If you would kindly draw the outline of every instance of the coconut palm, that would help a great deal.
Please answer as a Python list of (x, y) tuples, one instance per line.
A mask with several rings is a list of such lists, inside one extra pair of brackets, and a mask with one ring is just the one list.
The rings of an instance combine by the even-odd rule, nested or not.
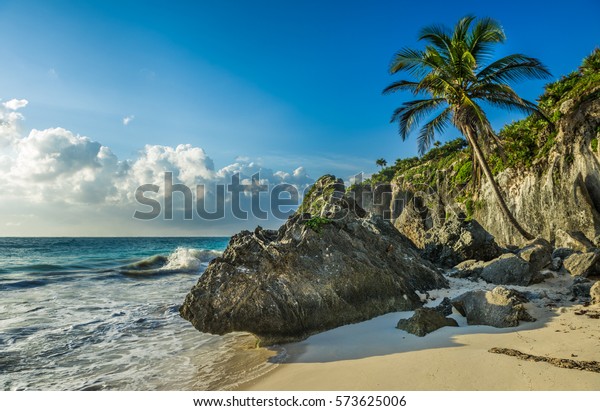
[(387, 166), (387, 162), (384, 158), (380, 158), (376, 160), (376, 165), (382, 168), (382, 169), (386, 167)]
[(502, 211), (517, 231), (527, 239), (534, 238), (516, 220), (507, 206), (485, 158), (482, 148), (487, 150), (500, 144), (480, 103), (504, 109), (515, 109), (529, 114), (536, 113), (543, 116), (535, 104), (518, 96), (508, 83), (526, 79), (541, 79), (551, 76), (548, 70), (539, 60), (520, 54), (512, 54), (490, 62), (494, 45), (504, 42), (506, 37), (500, 24), (489, 18), (476, 19), (470, 15), (459, 20), (453, 31), (438, 25), (423, 28), (418, 39), (428, 42), (423, 51), (405, 47), (396, 53), (390, 65), (390, 73), (406, 72), (415, 79), (395, 81), (383, 90), (384, 94), (400, 91), (409, 91), (422, 98), (406, 102), (394, 111), (390, 122), (398, 122), (400, 135), (404, 141), (416, 125), (429, 117), (427, 122), (421, 127), (417, 137), (419, 150), (422, 155), (432, 144), (436, 133), (441, 133), (452, 123), (464, 136), (472, 149), (475, 165), (479, 165), (492, 186)]

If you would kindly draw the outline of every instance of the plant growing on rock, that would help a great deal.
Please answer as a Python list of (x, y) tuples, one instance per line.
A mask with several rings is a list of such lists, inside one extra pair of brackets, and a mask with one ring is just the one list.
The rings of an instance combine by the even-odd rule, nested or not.
[(327, 218), (316, 216), (311, 218), (304, 221), (303, 220), (303, 224), (317, 233), (320, 233), (324, 225), (331, 223), (331, 220)]
[(530, 114), (535, 113), (544, 116), (535, 104), (519, 97), (508, 83), (528, 78), (541, 79), (550, 76), (549, 70), (538, 60), (521, 54), (513, 54), (488, 63), (494, 44), (503, 43), (506, 37), (500, 24), (489, 18), (477, 20), (472, 15), (460, 19), (453, 31), (437, 25), (427, 27), (422, 30), (419, 39), (429, 42), (424, 50), (405, 48), (397, 52), (390, 65), (390, 73), (407, 72), (415, 79), (395, 81), (383, 90), (384, 94), (400, 91), (409, 91), (424, 98), (406, 102), (394, 111), (390, 122), (398, 122), (400, 135), (404, 141), (415, 126), (426, 117), (436, 113), (421, 129), (418, 135), (419, 150), (422, 155), (434, 141), (434, 134), (443, 132), (451, 123), (463, 134), (472, 150), (474, 159), (473, 164), (479, 166), (490, 183), (503, 213), (520, 234), (527, 239), (534, 238), (517, 221), (508, 207), (483, 153), (483, 149), (490, 149), (493, 144), (499, 145), (500, 141), (495, 135), (485, 113), (480, 104), (484, 102), (495, 107), (518, 110)]

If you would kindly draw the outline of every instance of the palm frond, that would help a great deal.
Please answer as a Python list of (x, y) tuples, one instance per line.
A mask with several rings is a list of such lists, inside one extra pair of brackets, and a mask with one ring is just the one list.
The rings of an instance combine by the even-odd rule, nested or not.
[(399, 128), (399, 133), (402, 139), (406, 140), (413, 127), (422, 120), (422, 118), (426, 116), (436, 109), (441, 104), (445, 102), (445, 100), (440, 98), (436, 98), (432, 99), (424, 99), (411, 101), (403, 103), (400, 107), (395, 110), (389, 122), (398, 122)]
[(467, 35), (472, 22), (475, 20), (475, 16), (471, 15), (467, 15), (459, 20), (455, 26), (453, 31), (452, 42), (456, 44), (457, 43), (463, 43), (466, 41)]
[(483, 69), (478, 74), (478, 80), (485, 83), (490, 82), (499, 83), (514, 82), (527, 79), (544, 79), (550, 77), (551, 75), (547, 67), (545, 66), (537, 59), (520, 54), (512, 54), (495, 61)]
[(442, 134), (447, 127), (449, 123), (451, 111), (451, 107), (446, 107), (442, 112), (423, 126), (417, 138), (419, 154), (423, 155), (427, 149), (429, 149), (434, 140), (435, 133)]
[(401, 80), (391, 83), (390, 85), (383, 89), (382, 94), (386, 95), (389, 94), (400, 91), (409, 91), (414, 94), (418, 94), (418, 89), (420, 82), (409, 81), (405, 80)]
[(439, 53), (445, 57), (447, 57), (449, 52), (451, 48), (452, 41), (451, 34), (448, 28), (442, 25), (432, 25), (424, 28), (420, 31), (418, 39), (428, 41), (434, 46), (438, 49)]
[(427, 62), (423, 58), (424, 53), (425, 52), (408, 48), (403, 48), (395, 54), (390, 64), (389, 71), (392, 75), (400, 71), (405, 71), (417, 75), (427, 70)]
[(504, 42), (506, 38), (504, 31), (498, 22), (490, 18), (481, 18), (474, 26), (466, 41), (468, 49), (478, 62), (485, 60), (491, 56), (492, 48), (495, 44)]

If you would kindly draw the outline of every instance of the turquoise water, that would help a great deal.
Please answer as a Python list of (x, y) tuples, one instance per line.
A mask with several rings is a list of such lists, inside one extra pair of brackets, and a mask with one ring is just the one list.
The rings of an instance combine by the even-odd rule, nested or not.
[(222, 337), (200, 333), (179, 316), (178, 308), (211, 259), (221, 254), (229, 238), (0, 238), (0, 390), (175, 390), (228, 388), (264, 370), (264, 359), (243, 357), (244, 368), (232, 374), (233, 361), (240, 361), (241, 334)]

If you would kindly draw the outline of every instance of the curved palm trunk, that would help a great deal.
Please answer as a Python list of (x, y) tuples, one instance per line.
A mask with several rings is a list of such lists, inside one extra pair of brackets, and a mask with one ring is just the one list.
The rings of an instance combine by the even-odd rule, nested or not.
[(467, 126), (462, 128), (465, 135), (474, 152), (475, 156), (485, 175), (492, 187), (501, 209), (506, 218), (525, 239), (530, 240), (535, 238), (523, 228), (515, 218), (512, 213), (508, 208), (504, 199), (489, 167), (477, 142), (474, 132), (471, 127)]

